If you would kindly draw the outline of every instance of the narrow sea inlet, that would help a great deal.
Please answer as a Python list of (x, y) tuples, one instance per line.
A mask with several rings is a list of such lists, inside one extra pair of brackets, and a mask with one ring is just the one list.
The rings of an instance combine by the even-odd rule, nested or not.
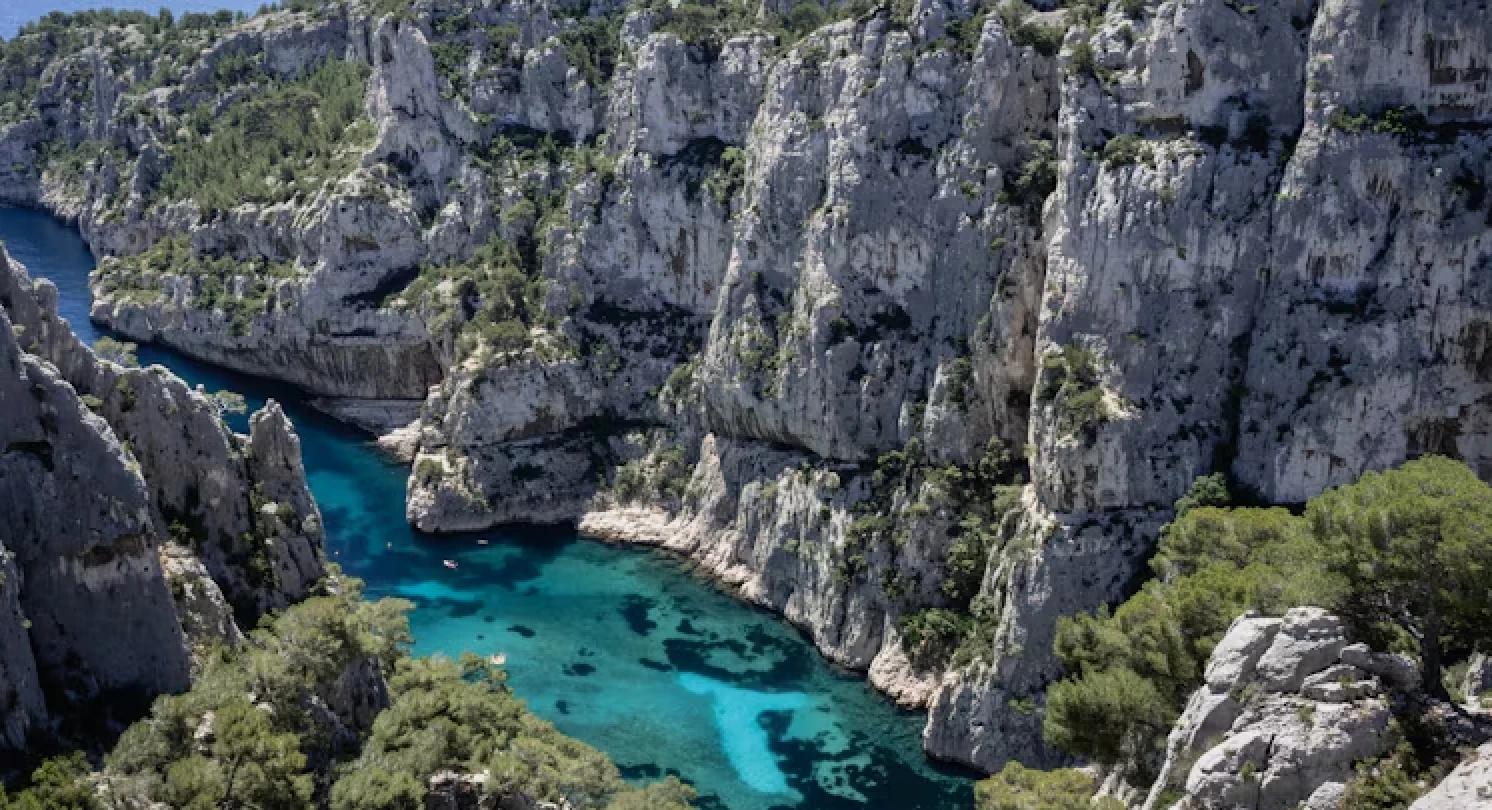
[[(403, 517), (405, 470), (376, 454), (364, 436), (307, 408), (285, 387), (203, 366), (171, 351), (141, 346), (140, 362), (163, 364), (190, 382), (242, 393), (254, 410), (270, 395), (284, 403), (300, 434), (309, 480), (326, 522), (328, 557), (367, 582), (370, 596), (400, 596), (417, 604), (412, 618), (417, 654), (504, 654), (510, 684), (536, 714), (612, 756), (630, 779), (646, 780), (674, 772), (701, 791), (700, 807), (718, 810), (831, 809), (857, 807), (915, 810), (969, 806), (972, 784), (965, 774), (927, 764), (919, 747), (923, 716), (898, 710), (857, 676), (835, 671), (794, 630), (777, 617), (755, 610), (693, 576), (678, 561), (655, 552), (607, 545), (579, 537), (571, 529), (535, 527), (447, 537), (425, 537), (410, 530)], [(51, 279), (60, 289), (60, 312), (89, 343), (101, 335), (88, 321), (90, 255), (77, 230), (36, 212), (0, 208), (0, 239), (33, 276)], [(233, 427), (246, 430), (246, 417), (237, 416)]]

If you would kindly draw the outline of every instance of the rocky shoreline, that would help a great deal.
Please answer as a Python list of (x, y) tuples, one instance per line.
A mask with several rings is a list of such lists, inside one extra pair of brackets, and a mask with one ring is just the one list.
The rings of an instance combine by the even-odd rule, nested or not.
[[(901, 704), (929, 707), (928, 754), (990, 771), (1012, 758), (1040, 767), (1066, 761), (1040, 738), (1041, 695), (1062, 670), (1050, 650), (1056, 619), (1120, 601), (1191, 482), (1217, 471), (1259, 503), (1298, 504), (1334, 486), (1426, 453), (1450, 455), (1491, 476), (1486, 345), (1492, 321), (1484, 166), (1489, 162), (1488, 10), (1459, 0), (1418, 7), (1344, 0), (1247, 6), (1204, 0), (1007, 10), (939, 0), (864, 9), (830, 5), (801, 30), (720, 19), (701, 30), (672, 9), (604, 6), (579, 16), (551, 1), (503, 5), (417, 1), (402, 15), (375, 16), (363, 2), (273, 13), (193, 34), (186, 58), (99, 38), (39, 55), (33, 96), (0, 129), (0, 197), (75, 219), (100, 260), (93, 317), (112, 328), (224, 366), (293, 382), (326, 399), (333, 414), (384, 433), (383, 447), (411, 464), (406, 515), (420, 531), (468, 531), (508, 522), (578, 521), (586, 533), (674, 550), (743, 596), (800, 626), (829, 660), (862, 672)], [(297, 94), (313, 86), (349, 113), (301, 165), (264, 163), (265, 179), (225, 190), (202, 156), (259, 102), (293, 117)], [(941, 645), (904, 644), (904, 629), (952, 614), (962, 635)]]

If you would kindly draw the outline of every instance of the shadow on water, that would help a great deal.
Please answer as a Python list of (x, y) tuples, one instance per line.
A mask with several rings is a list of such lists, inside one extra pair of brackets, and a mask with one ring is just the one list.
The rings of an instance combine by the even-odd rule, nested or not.
[[(410, 599), (417, 654), (505, 654), (510, 684), (543, 719), (610, 754), (628, 778), (645, 782), (675, 773), (698, 787), (706, 810), (833, 810), (852, 807), (941, 810), (972, 805), (970, 774), (929, 764), (920, 753), (921, 715), (901, 711), (856, 677), (835, 670), (788, 624), (699, 580), (680, 561), (655, 553), (579, 539), (572, 527), (517, 527), (435, 538), (414, 532), (403, 518), (406, 470), (376, 453), (367, 436), (316, 411), (290, 386), (216, 369), (160, 347), (141, 346), (139, 360), (167, 366), (192, 384), (240, 392), (253, 410), (270, 397), (282, 403), (300, 434), (308, 479), (323, 513), (329, 558), (366, 582), (368, 595)], [(75, 230), (37, 213), (0, 208), (0, 238), (34, 276), (50, 278), (60, 289), (59, 311), (87, 341), (102, 335), (88, 320), (87, 276), (94, 263)], [(247, 417), (232, 416), (234, 430), (247, 430)]]

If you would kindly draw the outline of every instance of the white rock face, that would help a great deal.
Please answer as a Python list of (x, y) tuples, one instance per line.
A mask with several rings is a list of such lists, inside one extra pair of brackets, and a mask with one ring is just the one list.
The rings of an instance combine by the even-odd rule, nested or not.
[(1166, 790), (1183, 790), (1178, 810), (1225, 810), (1229, 809), (1288, 810), (1302, 806), (1319, 810), (1335, 810), (1345, 784), (1355, 776), (1355, 762), (1380, 755), (1394, 744), (1385, 685), (1378, 677), (1343, 661), (1345, 627), (1339, 619), (1317, 608), (1293, 608), (1282, 620), (1244, 616), (1236, 619), (1208, 662), (1206, 685), (1195, 692), (1169, 738), (1165, 762), (1143, 808), (1153, 810)]
[(133, 691), (154, 694), (184, 689), (188, 682), (188, 652), (156, 550), (159, 541), (151, 520), (149, 493), (136, 461), (103, 420), (89, 410), (52, 365), (19, 350), (10, 319), (0, 312), (0, 515), (0, 546), (6, 549), (4, 669), (0, 674), (10, 688), (3, 714), (6, 744), (21, 745), (27, 729), (37, 726), (44, 716), (39, 687), (43, 685), (82, 705)]
[(946, 674), (930, 705), (923, 746), (930, 755), (995, 771), (1011, 758), (1047, 767), (1067, 761), (1066, 755), (1049, 747), (1041, 737), (1041, 709), (1044, 686), (1062, 673), (1053, 648), (1057, 618), (1091, 608), (1095, 603), (1120, 601), (1141, 560), (1148, 534), (1159, 528), (1146, 522), (1155, 518), (1127, 514), (1111, 521), (1079, 526), (1067, 523), (1043, 511), (1030, 487), (1023, 497), (1024, 511), (1013, 548), (1025, 550), (992, 557), (980, 593), (996, 605), (998, 620), (988, 663)]
[(1492, 807), (1492, 744), (1486, 744), (1477, 749), (1468, 756), (1439, 784), (1428, 793), (1410, 805), (1409, 810), (1487, 810)]
[(100, 360), (76, 338), (56, 313), (56, 288), (45, 280), (32, 282), (22, 267), (0, 252), (0, 289), (12, 318), (39, 356), (53, 363), (77, 392), (98, 397), (102, 416), (131, 446), (133, 456), (151, 489), (151, 519), (159, 538), (185, 531), (199, 545), (196, 550), (240, 618), (254, 619), (261, 613), (299, 600), (323, 573), (321, 516), (305, 484), (298, 439), (276, 403), (252, 417), (249, 437), (236, 436), (225, 426), (208, 395), (191, 389), (164, 368), (130, 369)]
[(581, 519), (580, 531), (611, 541), (657, 545), (690, 558), (715, 577), (734, 587), (744, 599), (778, 612), (805, 631), (825, 655), (841, 665), (870, 672), (874, 684), (908, 707), (925, 706), (939, 673), (912, 662), (904, 652), (894, 622), (901, 604), (884, 593), (882, 571), (925, 572), (911, 600), (931, 600), (941, 584), (940, 562), (948, 541), (931, 527), (943, 525), (934, 517), (926, 528), (913, 528), (904, 544), (893, 552), (877, 548), (866, 556), (867, 574), (847, 582), (836, 574), (852, 517), (848, 508), (858, 496), (853, 485), (842, 485), (839, 472), (801, 469), (802, 454), (768, 451), (754, 444), (707, 436), (700, 444), (700, 456), (687, 486), (683, 507), (671, 513), (652, 505), (598, 504)]
[[(273, 403), (253, 416), (247, 438), (228, 432), (210, 401), (162, 368), (127, 369), (99, 359), (75, 337), (56, 313), (56, 288), (45, 282), (35, 283), (0, 249), (0, 512), (0, 683), (6, 696), (0, 707), (0, 748), (19, 747), (48, 720), (41, 687), (78, 707), (124, 695), (148, 696), (187, 688), (191, 653), (243, 640), (229, 603), (246, 619), (303, 597), (323, 572), (320, 517), (306, 487), (298, 440), (280, 409)], [(195, 553), (164, 538), (197, 544)]]

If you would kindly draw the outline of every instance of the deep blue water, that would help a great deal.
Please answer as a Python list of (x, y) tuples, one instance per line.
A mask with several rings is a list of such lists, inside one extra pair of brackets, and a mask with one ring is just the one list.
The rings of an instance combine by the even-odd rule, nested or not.
[(106, 0), (102, 2), (98, 0), (0, 0), (0, 38), (11, 39), (23, 24), (33, 21), (52, 11), (75, 12), (100, 8), (112, 8), (122, 10), (139, 10), (153, 13), (163, 8), (169, 9), (177, 14), (188, 12), (211, 12), (223, 9), (253, 13), (263, 4), (264, 0)]
[[(611, 755), (628, 777), (643, 780), (675, 772), (701, 790), (703, 807), (733, 810), (870, 807), (898, 810), (969, 808), (973, 800), (967, 776), (928, 765), (919, 750), (923, 715), (899, 711), (857, 677), (834, 671), (789, 625), (712, 588), (664, 554), (584, 540), (567, 529), (500, 530), (445, 539), (414, 533), (403, 519), (405, 469), (388, 463), (357, 433), (298, 403), (294, 392), (276, 384), (215, 370), (166, 350), (145, 346), (138, 351), (141, 362), (165, 364), (190, 382), (239, 391), (255, 409), (269, 395), (281, 400), (298, 428), (310, 483), (326, 521), (328, 554), (347, 571), (366, 580), (370, 595), (407, 597), (418, 606), (411, 616), (418, 654), (505, 653), (511, 684), (537, 714)], [(88, 320), (87, 277), (94, 262), (76, 230), (38, 213), (0, 208), (0, 240), (30, 271), (59, 285), (61, 315), (90, 343), (101, 334)], [(457, 571), (444, 569), (442, 558), (458, 560)], [(246, 430), (245, 417), (234, 417), (235, 429)]]

